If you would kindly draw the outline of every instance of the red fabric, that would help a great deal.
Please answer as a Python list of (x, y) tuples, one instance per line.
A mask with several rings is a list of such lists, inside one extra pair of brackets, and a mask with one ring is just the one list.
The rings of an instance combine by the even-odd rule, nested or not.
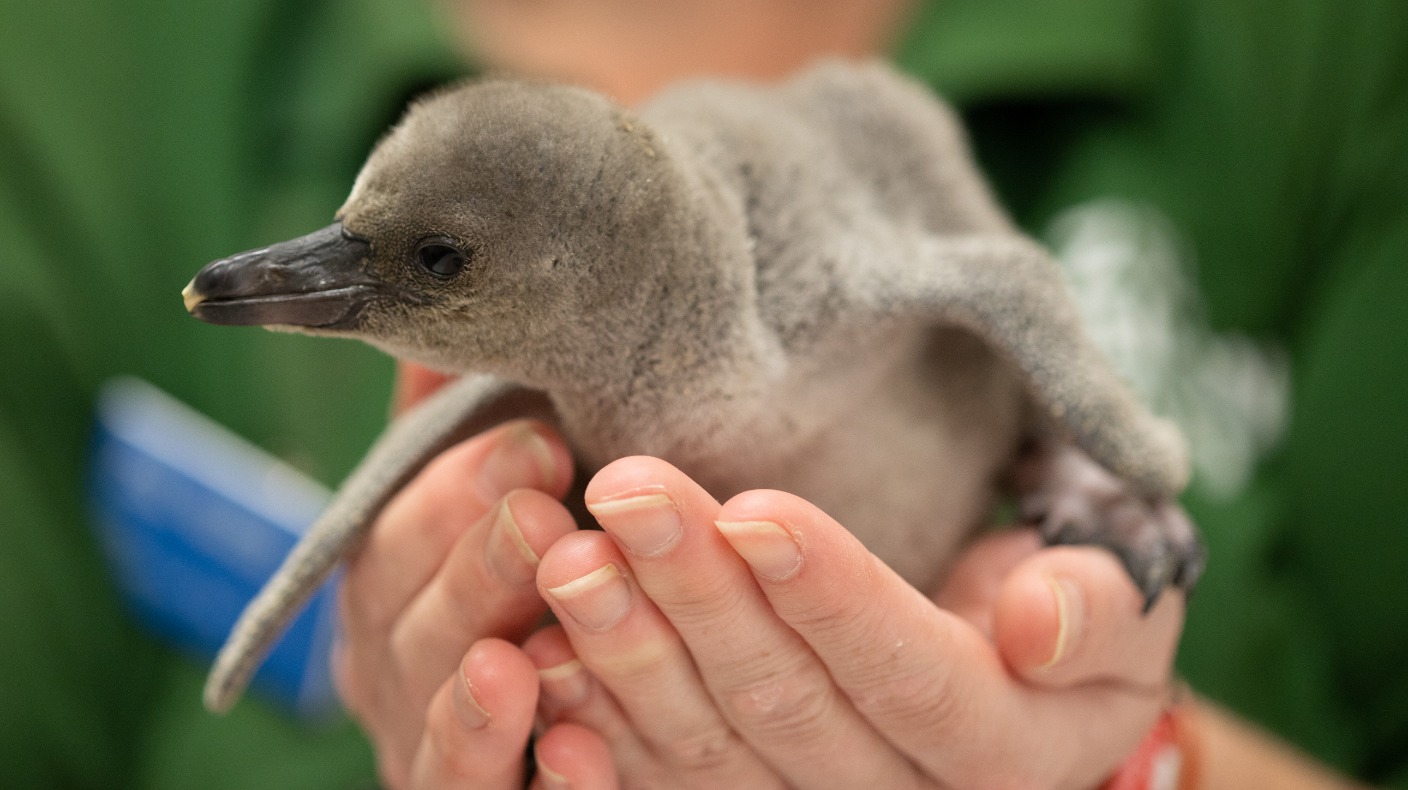
[(1163, 714), (1150, 732), (1116, 773), (1102, 786), (1100, 790), (1194, 790), (1197, 783), (1198, 767), (1198, 753), (1191, 720), (1191, 712), (1185, 705), (1174, 705)]

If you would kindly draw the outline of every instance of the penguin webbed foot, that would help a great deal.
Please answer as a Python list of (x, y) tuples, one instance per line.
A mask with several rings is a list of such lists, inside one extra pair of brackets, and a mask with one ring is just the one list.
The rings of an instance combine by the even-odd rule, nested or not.
[(1150, 498), (1135, 491), (1076, 448), (1063, 448), (1024, 462), (1027, 468), (1019, 470), (1019, 478), (1029, 482), (1019, 501), (1022, 519), (1036, 525), (1046, 545), (1089, 545), (1107, 548), (1118, 558), (1143, 597), (1145, 614), (1152, 608), (1165, 588), (1174, 587), (1191, 594), (1206, 564), (1206, 549), (1196, 528), (1174, 500)]

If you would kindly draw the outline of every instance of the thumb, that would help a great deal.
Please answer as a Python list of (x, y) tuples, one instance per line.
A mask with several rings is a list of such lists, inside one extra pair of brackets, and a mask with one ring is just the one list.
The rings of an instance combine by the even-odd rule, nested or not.
[(985, 535), (964, 550), (942, 583), (934, 599), (939, 606), (966, 620), (989, 638), (993, 637), (993, 615), (998, 597), (1008, 576), (1018, 565), (1041, 549), (1042, 542), (1034, 529), (1006, 529)]

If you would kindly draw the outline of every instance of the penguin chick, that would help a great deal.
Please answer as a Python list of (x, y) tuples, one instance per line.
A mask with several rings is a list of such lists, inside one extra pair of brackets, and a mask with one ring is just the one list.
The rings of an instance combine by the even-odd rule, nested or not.
[(360, 338), (394, 355), (465, 377), (391, 425), (237, 625), (208, 679), (206, 705), (224, 711), (238, 698), (262, 655), (313, 590), (362, 537), (386, 501), (439, 451), (512, 416), (533, 415), (558, 425), (586, 475), (618, 457), (641, 454), (666, 458), (720, 498), (760, 486), (790, 491), (819, 504), (914, 585), (932, 586), (961, 542), (983, 524), (1006, 486), (1049, 541), (1105, 545), (1117, 553), (1150, 603), (1168, 584), (1191, 588), (1203, 565), (1202, 543), (1171, 501), (1187, 481), (1187, 456), (1178, 431), (1141, 408), (1086, 337), (1056, 264), (1008, 221), (975, 169), (953, 114), (924, 89), (880, 64), (827, 63), (774, 88), (703, 82), (680, 85), (634, 114), (585, 89), (510, 81), (478, 81), (419, 101), (370, 155), (334, 225), (299, 239), (213, 262), (183, 292), (188, 310), (201, 320)]

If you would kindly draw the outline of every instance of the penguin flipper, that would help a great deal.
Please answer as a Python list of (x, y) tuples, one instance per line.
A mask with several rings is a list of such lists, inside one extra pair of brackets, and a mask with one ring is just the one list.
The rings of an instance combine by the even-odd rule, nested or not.
[(902, 270), (879, 273), (864, 289), (876, 309), (933, 324), (961, 327), (981, 338), (1025, 380), (1026, 391), (1043, 419), (1038, 443), (1014, 464), (1013, 478), (1024, 518), (1038, 525), (1048, 544), (1072, 543), (1104, 546), (1116, 554), (1143, 595), (1147, 612), (1166, 586), (1191, 590), (1205, 565), (1205, 548), (1196, 530), (1175, 502), (1189, 475), (1188, 449), (1174, 424), (1155, 416), (1136, 398), (1088, 336), (1056, 262), (1038, 246), (1014, 234), (961, 237), (926, 238), (919, 244), (920, 257)]
[(556, 422), (556, 413), (545, 394), (489, 376), (468, 376), (445, 386), (392, 423), (338, 490), (332, 501), (240, 616), (208, 675), (204, 691), (204, 705), (213, 712), (225, 712), (237, 701), (270, 648), (324, 580), (365, 535), (387, 502), (436, 456), (458, 442), (511, 419), (527, 416)]
[(1040, 246), (1015, 234), (988, 234), (968, 236), (929, 236), (914, 248), (918, 258), (902, 268), (869, 271), (870, 281), (859, 288), (875, 310), (936, 325), (962, 327), (982, 339), (1023, 377), (1029, 396), (1055, 427), (1095, 460), (1145, 496), (1173, 498), (1186, 486), (1189, 474), (1188, 446), (1173, 423), (1152, 414), (1134, 395), (1089, 337), (1057, 263)]

